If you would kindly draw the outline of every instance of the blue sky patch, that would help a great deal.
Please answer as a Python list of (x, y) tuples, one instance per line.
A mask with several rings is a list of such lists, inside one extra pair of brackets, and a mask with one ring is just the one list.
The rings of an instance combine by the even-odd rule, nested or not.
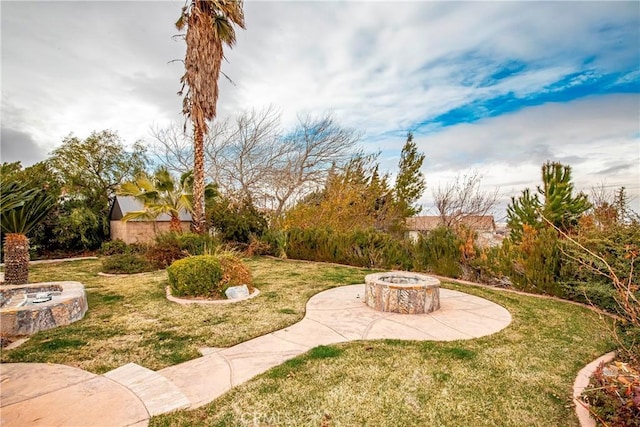
[[(416, 128), (421, 128), (428, 125), (436, 124), (441, 127), (454, 126), (461, 123), (472, 123), (488, 117), (493, 117), (517, 111), (527, 107), (540, 105), (551, 102), (568, 102), (593, 95), (635, 93), (640, 93), (640, 74), (633, 75), (632, 78), (622, 79), (630, 74), (626, 72), (611, 73), (602, 76), (591, 70), (569, 74), (562, 79), (535, 92), (522, 96), (517, 96), (514, 92), (510, 92), (486, 99), (478, 99), (472, 102), (423, 121)], [(506, 71), (503, 75), (507, 76)]]

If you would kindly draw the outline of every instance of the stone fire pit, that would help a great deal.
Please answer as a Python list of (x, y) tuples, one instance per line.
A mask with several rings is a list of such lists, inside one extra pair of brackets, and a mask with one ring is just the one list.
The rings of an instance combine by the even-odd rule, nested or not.
[(365, 280), (365, 303), (370, 307), (378, 311), (408, 314), (421, 314), (430, 313), (440, 308), (439, 289), (440, 281), (432, 277), (420, 274), (404, 272), (388, 272), (366, 275)]
[(0, 288), (0, 333), (7, 336), (31, 335), (39, 331), (66, 325), (81, 319), (85, 314), (88, 308), (84, 285), (78, 282), (49, 282), (43, 283), (10, 286), (6, 284)]

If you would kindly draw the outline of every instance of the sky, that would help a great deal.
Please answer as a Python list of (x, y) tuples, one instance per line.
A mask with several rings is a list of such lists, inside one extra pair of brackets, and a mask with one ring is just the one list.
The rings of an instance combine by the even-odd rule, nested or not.
[[(541, 165), (549, 160), (571, 165), (576, 189), (589, 193), (592, 187), (603, 185), (612, 189), (625, 185), (634, 209), (640, 213), (640, 2), (556, 2), (519, 2), (245, 1), (246, 30), (239, 30), (236, 47), (225, 50), (226, 60), (222, 69), (234, 82), (221, 78), (218, 114), (222, 119), (248, 109), (274, 105), (282, 111), (283, 126), (293, 126), (299, 114), (322, 115), (330, 111), (341, 125), (362, 131), (361, 147), (367, 152), (380, 152), (381, 169), (394, 174), (407, 133), (412, 131), (419, 150), (426, 155), (422, 170), (428, 187), (421, 200), (424, 214), (434, 214), (432, 191), (450, 184), (457, 175), (478, 171), (482, 176), (482, 190), (499, 190), (500, 202), (494, 213), (498, 221), (504, 221), (504, 208), (512, 196), (541, 184)], [(4, 1), (0, 2), (1, 30), (1, 161), (21, 161), (24, 167), (44, 159), (71, 133), (84, 139), (94, 130), (113, 129), (130, 145), (137, 140), (151, 141), (150, 129), (182, 121), (179, 79), (183, 72), (184, 44), (174, 26), (184, 1)]]

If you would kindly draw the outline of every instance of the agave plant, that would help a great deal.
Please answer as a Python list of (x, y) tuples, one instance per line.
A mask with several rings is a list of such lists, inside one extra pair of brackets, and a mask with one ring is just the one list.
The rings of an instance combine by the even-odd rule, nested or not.
[(2, 184), (2, 208), (0, 212), (0, 226), (5, 236), (4, 248), (5, 272), (5, 284), (24, 284), (28, 282), (29, 266), (29, 241), (27, 236), (42, 219), (47, 215), (54, 204), (55, 198), (40, 189), (28, 188), (24, 185), (14, 182)]

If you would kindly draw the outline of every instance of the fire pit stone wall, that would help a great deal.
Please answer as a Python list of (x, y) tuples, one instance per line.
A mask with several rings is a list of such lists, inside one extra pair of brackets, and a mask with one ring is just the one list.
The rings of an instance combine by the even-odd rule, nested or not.
[(370, 307), (378, 311), (408, 314), (423, 314), (430, 313), (440, 308), (439, 287), (441, 281), (432, 277), (420, 274), (405, 272), (388, 272), (366, 275), (365, 280), (365, 303)]
[(88, 308), (87, 300), (84, 285), (78, 282), (50, 282), (24, 285), (5, 285), (0, 288), (0, 333), (6, 336), (14, 336), (31, 335), (39, 331), (67, 325), (80, 319), (84, 316)]

